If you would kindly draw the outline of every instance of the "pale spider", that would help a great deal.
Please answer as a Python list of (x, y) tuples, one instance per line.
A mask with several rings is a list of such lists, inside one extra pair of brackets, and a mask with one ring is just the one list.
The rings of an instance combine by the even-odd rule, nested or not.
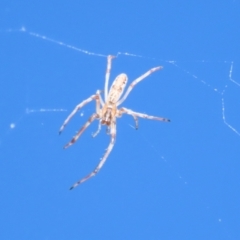
[(130, 85), (125, 93), (121, 99), (120, 98), (122, 95), (127, 82), (127, 75), (123, 73), (117, 76), (114, 81), (109, 91), (108, 90), (108, 86), (110, 75), (111, 66), (112, 60), (115, 56), (109, 55), (107, 59), (107, 68), (105, 78), (104, 98), (105, 102), (103, 100), (100, 94), (102, 92), (98, 89), (96, 93), (77, 105), (70, 115), (66, 119), (60, 129), (59, 134), (61, 133), (70, 120), (76, 113), (79, 110), (85, 105), (93, 100), (97, 101), (96, 102), (96, 113), (93, 113), (86, 123), (82, 127), (69, 143), (68, 143), (63, 147), (66, 148), (75, 143), (84, 131), (95, 119), (99, 119), (99, 123), (97, 131), (93, 135), (94, 138), (99, 132), (102, 124), (107, 126), (107, 132), (111, 137), (110, 143), (99, 163), (95, 169), (89, 174), (71, 186), (70, 190), (76, 187), (80, 184), (92, 177), (95, 176), (102, 167), (111, 151), (114, 145), (116, 136), (116, 117), (121, 117), (123, 113), (129, 114), (134, 118), (136, 129), (138, 128), (138, 117), (154, 120), (169, 122), (170, 120), (165, 118), (146, 115), (146, 114), (135, 112), (129, 109), (123, 107), (119, 109), (117, 107), (122, 104), (129, 94), (135, 85), (144, 79), (152, 73), (158, 70), (162, 69), (162, 66), (156, 67), (151, 69), (133, 81)]

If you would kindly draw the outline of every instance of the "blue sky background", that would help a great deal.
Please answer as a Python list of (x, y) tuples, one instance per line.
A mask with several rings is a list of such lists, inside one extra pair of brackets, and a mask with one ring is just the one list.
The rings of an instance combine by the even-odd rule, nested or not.
[[(0, 239), (56, 239), (60, 240), (77, 239), (240, 239), (240, 58), (240, 4), (239, 0), (205, 1), (118, 1), (19, 1), (13, 0), (0, 2), (0, 193), (0, 222), (1, 226)], [(73, 146), (65, 150), (62, 148), (95, 110), (95, 103), (90, 103), (78, 113), (59, 138), (58, 130), (67, 116), (78, 103), (92, 94), (98, 89), (103, 89), (107, 58), (82, 53), (64, 46), (33, 36), (31, 32), (92, 52), (105, 55), (126, 52), (143, 56), (135, 57), (120, 55), (113, 63), (111, 80), (124, 71), (131, 81), (152, 67), (164, 66), (163, 70), (153, 74), (135, 88), (123, 105), (132, 110), (170, 118), (172, 122), (168, 123), (139, 119), (139, 130), (135, 130), (130, 126), (134, 124), (131, 117), (125, 116), (117, 120), (117, 139), (115, 147), (98, 175), (72, 191), (67, 190), (72, 184), (92, 171), (97, 164), (109, 142), (104, 128), (96, 138), (92, 139), (91, 134), (97, 127), (96, 121)], [(24, 26), (27, 32), (19, 31)], [(224, 122), (223, 112), (228, 122)]]

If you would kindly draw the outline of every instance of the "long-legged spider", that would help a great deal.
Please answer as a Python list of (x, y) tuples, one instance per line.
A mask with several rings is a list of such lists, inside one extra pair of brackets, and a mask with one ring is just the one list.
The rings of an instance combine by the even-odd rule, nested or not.
[(97, 131), (93, 135), (94, 138), (99, 132), (101, 128), (101, 125), (106, 125), (108, 133), (111, 137), (110, 143), (99, 163), (95, 169), (89, 174), (71, 186), (70, 190), (76, 187), (80, 184), (92, 177), (95, 176), (102, 167), (111, 151), (114, 145), (116, 136), (116, 117), (121, 117), (125, 113), (131, 115), (134, 119), (137, 130), (138, 126), (138, 117), (154, 120), (169, 122), (170, 120), (165, 118), (146, 115), (146, 114), (135, 112), (129, 109), (123, 107), (119, 109), (117, 107), (124, 102), (127, 97), (132, 90), (135, 85), (144, 79), (152, 73), (158, 70), (162, 69), (162, 66), (156, 67), (151, 69), (133, 81), (130, 85), (125, 93), (121, 99), (120, 98), (122, 95), (127, 82), (127, 75), (123, 73), (117, 76), (114, 81), (109, 91), (108, 90), (108, 86), (110, 75), (111, 66), (112, 60), (115, 56), (109, 55), (107, 59), (107, 68), (105, 77), (104, 100), (102, 98), (100, 94), (101, 90), (97, 90), (96, 94), (95, 94), (78, 104), (64, 122), (60, 129), (59, 134), (61, 133), (70, 120), (76, 113), (79, 110), (85, 105), (93, 100), (97, 101), (96, 102), (96, 112), (92, 114), (88, 120), (80, 129), (77, 134), (73, 137), (71, 141), (64, 146), (65, 149), (70, 146), (76, 142), (80, 136), (84, 131), (95, 119), (99, 119), (99, 123)]

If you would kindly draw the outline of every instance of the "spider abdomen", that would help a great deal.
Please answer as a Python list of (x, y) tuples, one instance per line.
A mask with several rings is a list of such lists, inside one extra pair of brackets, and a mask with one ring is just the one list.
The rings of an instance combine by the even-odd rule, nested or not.
[(126, 74), (122, 73), (123, 74), (118, 75), (115, 79), (109, 91), (107, 102), (114, 104), (119, 100), (122, 94), (127, 83), (127, 79), (128, 79)]

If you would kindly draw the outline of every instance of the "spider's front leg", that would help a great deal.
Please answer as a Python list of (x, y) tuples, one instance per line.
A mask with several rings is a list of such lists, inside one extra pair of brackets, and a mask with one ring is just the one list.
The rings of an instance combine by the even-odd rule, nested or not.
[(59, 134), (61, 134), (61, 133), (64, 129), (68, 123), (71, 119), (76, 113), (78, 111), (84, 106), (93, 100), (96, 100), (96, 106), (97, 114), (100, 108), (100, 100), (102, 105), (102, 101), (103, 103), (100, 93), (100, 91), (98, 90), (95, 95), (90, 96), (90, 97), (83, 101), (74, 108), (74, 109), (64, 122), (62, 126), (60, 127)]
[(64, 146), (64, 149), (70, 146), (76, 142), (81, 135), (90, 124), (97, 118), (99, 118), (98, 114), (94, 113), (88, 120), (81, 128), (78, 132), (72, 139), (71, 141)]
[(115, 142), (116, 136), (116, 119), (112, 119), (112, 121), (110, 129), (110, 133), (111, 137), (109, 145), (107, 149), (99, 163), (95, 169), (89, 174), (85, 177), (80, 180), (74, 184), (73, 185), (70, 189), (71, 190), (76, 187), (80, 184), (84, 182), (97, 174), (100, 170), (104, 164), (107, 158), (112, 150), (113, 147)]

